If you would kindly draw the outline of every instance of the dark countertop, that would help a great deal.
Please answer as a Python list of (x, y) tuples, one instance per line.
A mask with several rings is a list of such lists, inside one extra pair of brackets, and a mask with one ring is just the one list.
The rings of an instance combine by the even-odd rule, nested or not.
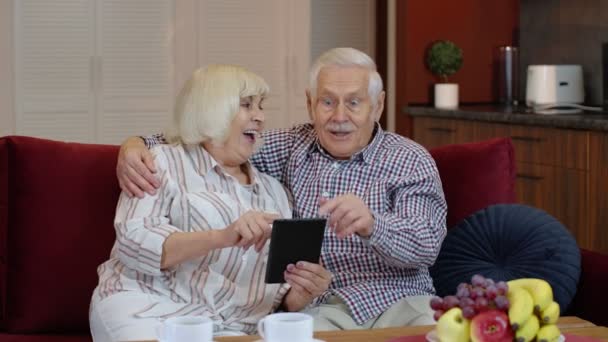
[(541, 126), (570, 129), (604, 131), (608, 131), (608, 112), (584, 112), (580, 114), (565, 114), (549, 115), (532, 113), (530, 109), (523, 107), (507, 108), (496, 105), (464, 105), (454, 110), (447, 110), (439, 109), (429, 106), (406, 106), (401, 111), (415, 117), (433, 117), (451, 119), (459, 119), (512, 124)]

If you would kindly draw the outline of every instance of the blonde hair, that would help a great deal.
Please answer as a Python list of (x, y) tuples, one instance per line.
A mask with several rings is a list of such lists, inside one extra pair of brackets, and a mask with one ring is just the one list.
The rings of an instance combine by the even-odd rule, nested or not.
[(312, 96), (316, 98), (316, 92), (318, 76), (322, 68), (327, 66), (360, 67), (369, 70), (368, 93), (372, 101), (373, 106), (375, 107), (379, 96), (383, 89), (383, 84), (382, 79), (377, 70), (376, 64), (371, 57), (359, 50), (347, 47), (340, 47), (331, 49), (322, 54), (314, 63), (311, 68), (309, 76), (309, 91)]
[(194, 144), (210, 141), (222, 143), (226, 140), (229, 133), (231, 123), (239, 110), (241, 99), (250, 96), (265, 96), (269, 91), (269, 87), (263, 78), (243, 67), (232, 65), (208, 65), (207, 67), (196, 70), (181, 90), (177, 97), (172, 122), (164, 134), (169, 143)]

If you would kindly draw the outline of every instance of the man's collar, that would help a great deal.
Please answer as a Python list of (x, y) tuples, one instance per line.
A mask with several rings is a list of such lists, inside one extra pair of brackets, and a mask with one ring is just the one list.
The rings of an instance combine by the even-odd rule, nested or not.
[(384, 136), (384, 132), (381, 126), (378, 122), (375, 122), (375, 127), (373, 133), (373, 137), (370, 143), (363, 149), (359, 152), (362, 156), (363, 160), (368, 164), (371, 164), (375, 155), (377, 155), (377, 152), (380, 147)]
[[(378, 122), (376, 122), (372, 135), (373, 137), (369, 144), (362, 149), (351, 156), (350, 161), (355, 160), (361, 159), (367, 164), (372, 164), (373, 158), (381, 144), (383, 138), (384, 132)], [(310, 154), (317, 151), (326, 157), (330, 159), (337, 160), (327, 152), (321, 145), (318, 137), (315, 133), (315, 139), (308, 153)]]

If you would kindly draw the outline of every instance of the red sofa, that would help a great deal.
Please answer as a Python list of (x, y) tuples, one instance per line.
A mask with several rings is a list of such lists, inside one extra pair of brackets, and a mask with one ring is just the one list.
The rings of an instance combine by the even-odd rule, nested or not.
[[(114, 240), (113, 217), (119, 190), (115, 174), (118, 146), (68, 143), (25, 137), (0, 137), (0, 341), (90, 341), (88, 322), (88, 309), (90, 296), (97, 282), (96, 267), (107, 258)], [(514, 162), (512, 145), (506, 138), (481, 143), (442, 147), (432, 151), (440, 172), (449, 207), (448, 222), (450, 226), (477, 210), (491, 204), (514, 201)], [(608, 306), (608, 298), (601, 291), (608, 282), (608, 257), (583, 250), (583, 271), (578, 293), (569, 313), (608, 326), (608, 315), (603, 312)]]

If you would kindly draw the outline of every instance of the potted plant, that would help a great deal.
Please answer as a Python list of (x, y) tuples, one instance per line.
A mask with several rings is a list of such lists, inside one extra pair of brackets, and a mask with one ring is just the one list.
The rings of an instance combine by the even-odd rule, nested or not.
[(461, 67), (463, 62), (462, 50), (451, 41), (443, 40), (435, 42), (431, 45), (428, 51), (426, 60), (427, 66), (432, 73), (438, 76), (443, 83), (435, 84), (434, 91), (434, 103), (436, 108), (447, 109), (453, 109), (458, 107), (459, 89), (458, 84), (454, 83), (448, 83), (448, 77), (458, 71)]

